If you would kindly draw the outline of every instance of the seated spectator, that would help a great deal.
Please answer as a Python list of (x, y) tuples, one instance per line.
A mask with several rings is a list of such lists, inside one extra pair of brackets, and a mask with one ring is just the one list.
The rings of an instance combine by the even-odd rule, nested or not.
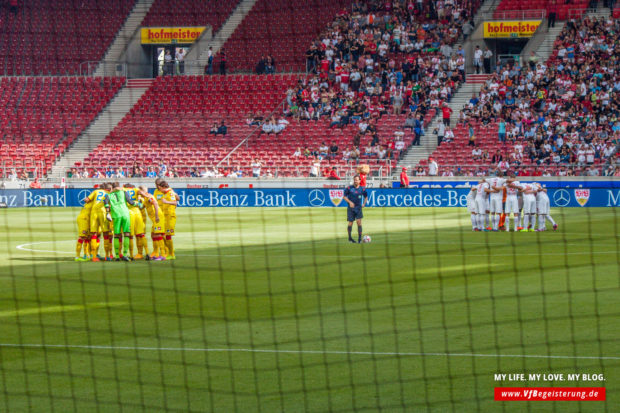
[(211, 129), (210, 130), (209, 134), (217, 135), (219, 127), (217, 123), (214, 123)]
[(273, 129), (275, 134), (277, 134), (281, 132), (286, 129), (286, 128), (289, 124), (289, 122), (284, 118), (279, 118), (277, 122), (277, 123)]
[(322, 157), (327, 157), (329, 152), (329, 146), (324, 142), (322, 142), (320, 147), (319, 148), (319, 155)]
[(416, 171), (415, 176), (425, 176), (427, 175), (426, 172), (423, 167), (419, 166)]
[(217, 129), (216, 135), (219, 134), (225, 136), (227, 133), (227, 127), (225, 124), (224, 120), (223, 119)]
[(249, 112), (246, 118), (246, 123), (248, 126), (252, 126), (254, 121), (254, 114), (250, 113)]
[(445, 129), (443, 141), (444, 142), (448, 143), (453, 142), (454, 138), (454, 132), (452, 131), (450, 127), (445, 127)]
[(272, 117), (270, 118), (262, 124), (262, 132), (268, 134), (275, 133), (275, 129), (277, 129), (277, 126), (274, 118)]
[(41, 183), (40, 183), (38, 178), (35, 178), (33, 182), (30, 183), (29, 187), (32, 189), (40, 189), (42, 188)]
[(327, 175), (327, 179), (332, 180), (340, 180), (340, 179), (338, 175), (335, 167), (332, 167), (330, 171), (328, 177)]
[(492, 158), (491, 163), (496, 164), (497, 164), (503, 160), (503, 156), (498, 148)]
[(472, 151), (472, 159), (478, 161), (482, 159), (482, 150), (478, 147), (476, 145)]
[(400, 128), (404, 129), (408, 128), (413, 131), (416, 125), (416, 120), (414, 114), (414, 112), (409, 112), (405, 121), (405, 122)]
[(329, 148), (329, 157), (332, 158), (332, 159), (337, 157), (338, 156), (339, 148), (335, 141), (333, 141)]
[(295, 152), (294, 152), (292, 156), (293, 158), (297, 158), (301, 157), (302, 153), (300, 148), (298, 146)]

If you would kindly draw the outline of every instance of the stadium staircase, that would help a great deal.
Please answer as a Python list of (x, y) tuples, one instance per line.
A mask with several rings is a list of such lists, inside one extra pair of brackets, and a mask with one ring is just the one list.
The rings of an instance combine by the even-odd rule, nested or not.
[(212, 48), (213, 55), (217, 54), (251, 10), (258, 0), (242, 0), (218, 32), (214, 36), (206, 47), (199, 54), (198, 65), (193, 65), (190, 70), (197, 75), (202, 74), (202, 68), (207, 64), (209, 47)]
[[(562, 31), (566, 23), (565, 21), (556, 21), (555, 27), (549, 28), (547, 34), (545, 38), (539, 46), (536, 52), (540, 59), (538, 60), (541, 62), (546, 62), (553, 52), (554, 48), (554, 43), (558, 36)], [(528, 56), (524, 56), (527, 62)]]
[[(432, 132), (444, 121), (439, 108), (436, 116), (425, 130), (420, 140), (420, 146), (410, 146), (399, 162), (397, 167), (394, 171), (395, 176), (399, 174), (402, 167), (406, 167), (411, 170), (416, 168), (421, 160), (427, 159), (437, 147), (437, 135)], [(469, 75), (466, 81), (452, 97), (448, 105), (452, 110), (450, 125), (454, 128), (457, 123), (460, 111), (467, 103), (471, 98), (472, 94), (477, 94), (486, 79), (487, 75)]]
[(83, 161), (105, 138), (117, 125), (140, 99), (152, 83), (152, 79), (131, 79), (117, 94), (100, 113), (90, 125), (79, 135), (70, 148), (66, 150), (62, 156), (58, 158), (51, 171), (48, 175), (48, 179), (53, 180), (58, 180), (66, 175), (68, 169), (76, 166), (80, 166)]
[(104, 56), (103, 61), (99, 63), (94, 73), (95, 76), (106, 76), (106, 66), (103, 62), (114, 62), (119, 61), (128, 44), (136, 30), (141, 26), (141, 23), (144, 18), (153, 4), (154, 0), (137, 0), (136, 3), (110, 46)]

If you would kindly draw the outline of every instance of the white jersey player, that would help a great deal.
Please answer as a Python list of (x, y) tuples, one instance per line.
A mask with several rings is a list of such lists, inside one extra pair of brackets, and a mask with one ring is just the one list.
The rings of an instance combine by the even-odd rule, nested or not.
[(486, 180), (489, 182), (490, 188), (492, 191), (490, 194), (490, 206), (492, 229), (494, 232), (499, 230), (500, 215), (504, 212), (503, 207), (503, 193), (506, 180), (503, 176), (503, 172), (498, 171), (496, 177), (490, 178)]
[(534, 184), (522, 184), (520, 190), (523, 195), (523, 211), (524, 217), (522, 233), (528, 231), (533, 232), (534, 230), (531, 226), (535, 225), (536, 203), (536, 197), (537, 189)]
[(488, 200), (488, 195), (491, 191), (489, 183), (484, 179), (482, 179), (477, 186), (476, 191), (476, 211), (478, 226), (478, 231), (485, 231), (487, 230), (485, 226), (486, 222), (486, 218), (489, 211)]
[(546, 231), (546, 219), (549, 219), (553, 226), (553, 230), (557, 230), (557, 225), (550, 215), (550, 201), (545, 187), (544, 189), (540, 183), (535, 183), (537, 191), (536, 196), (537, 209), (538, 219), (538, 227), (537, 231)]
[(506, 222), (505, 226), (507, 231), (509, 231), (509, 214), (512, 213), (513, 215), (513, 223), (515, 232), (518, 230), (520, 218), (519, 201), (518, 196), (521, 185), (515, 178), (513, 173), (507, 181), (506, 192), (506, 202), (505, 206)]
[(476, 204), (475, 199), (477, 190), (477, 186), (472, 186), (467, 196), (467, 209), (471, 217), (472, 231), (478, 230), (477, 229)]

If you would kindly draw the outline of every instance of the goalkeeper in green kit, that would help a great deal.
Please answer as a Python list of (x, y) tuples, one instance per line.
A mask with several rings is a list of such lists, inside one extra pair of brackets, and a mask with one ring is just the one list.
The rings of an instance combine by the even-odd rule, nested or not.
[[(141, 203), (133, 200), (128, 193), (122, 189), (119, 182), (114, 182), (111, 192), (107, 194), (104, 203), (107, 213), (107, 219), (113, 222), (114, 242), (116, 261), (130, 261), (129, 255), (130, 217), (130, 213), (127, 204), (134, 205), (141, 208)], [(122, 255), (120, 252), (122, 248)]]

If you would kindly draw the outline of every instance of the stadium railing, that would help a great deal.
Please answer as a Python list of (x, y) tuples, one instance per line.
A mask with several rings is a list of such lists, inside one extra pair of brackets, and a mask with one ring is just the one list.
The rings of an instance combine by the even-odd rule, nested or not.
[[(556, 165), (527, 165), (511, 166), (508, 170), (516, 171), (523, 176), (536, 176), (538, 172), (553, 177), (558, 177), (561, 169), (572, 174), (563, 176), (590, 176), (596, 177), (615, 176), (606, 174), (611, 172), (620, 173), (620, 162), (615, 164), (612, 159), (609, 163), (581, 164), (576, 163)], [(373, 160), (363, 159), (358, 161), (351, 161), (345, 166), (334, 166), (338, 175), (342, 179), (350, 178), (355, 175), (357, 166), (365, 163), (369, 164), (371, 171), (370, 176), (380, 179), (390, 178), (394, 172), (401, 172), (395, 169), (395, 161), (390, 159), (384, 160), (379, 164)], [(447, 171), (451, 172), (456, 176), (467, 177), (482, 174), (486, 175), (498, 169), (496, 165), (479, 163), (457, 164), (443, 164), (439, 161), (439, 175)], [(261, 179), (295, 178), (314, 179), (324, 179), (325, 177), (310, 178), (306, 176), (309, 168), (305, 166), (296, 166), (296, 173), (292, 176), (286, 176), (280, 173), (280, 166), (262, 166), (263, 173), (269, 170), (273, 176), (261, 175)], [(123, 175), (119, 176), (113, 175), (107, 178), (90, 178), (70, 177), (69, 172), (74, 171), (80, 172), (84, 169), (75, 168), (67, 168), (67, 181), (118, 179), (131, 179), (131, 167), (107, 168), (103, 173), (113, 170), (121, 170)], [(200, 173), (205, 169), (205, 165), (190, 165), (181, 164), (168, 166), (181, 170), (190, 170), (195, 169)], [(176, 178), (185, 180), (226, 179), (243, 179), (224, 176), (218, 177), (194, 177), (182, 175)], [(427, 162), (421, 162), (419, 166), (427, 176), (428, 166)], [(235, 166), (225, 164), (217, 167), (220, 172)], [(586, 175), (592, 165), (599, 175)], [(410, 176), (416, 176), (416, 168), (409, 168)], [(330, 165), (329, 159), (322, 162), (322, 168)], [(242, 169), (246, 172), (251, 168), (245, 165)], [(247, 174), (242, 178), (249, 178), (251, 174)], [(147, 177), (143, 176), (134, 179), (142, 179)]]
[[(350, 161), (346, 166), (338, 165), (334, 165), (338, 177), (342, 179), (353, 177), (357, 172), (357, 166), (363, 164), (368, 164), (371, 170), (370, 175), (377, 178), (382, 179), (391, 177), (395, 161), (391, 159), (383, 159), (380, 164), (376, 159), (361, 159), (357, 161)], [(132, 167), (105, 168), (103, 171), (98, 168), (85, 168), (92, 175), (93, 169), (97, 169), (104, 174), (109, 171), (113, 172), (119, 169), (123, 174), (119, 176), (115, 174), (111, 176), (100, 178), (82, 178), (80, 175), (84, 168), (76, 167), (67, 167), (65, 175), (66, 179), (70, 181), (78, 181), (89, 179), (100, 181), (107, 179), (132, 179)], [(283, 174), (282, 170), (290, 171), (290, 167), (283, 167), (266, 165), (262, 167), (262, 173), (261, 178), (265, 179), (274, 178), (282, 178), (325, 179), (321, 177), (314, 178), (308, 177), (309, 167), (305, 165), (303, 166), (296, 166), (293, 175), (287, 174)], [(184, 173), (177, 178), (195, 180), (203, 180), (208, 178), (186, 176), (185, 172), (196, 169), (199, 174), (206, 169), (206, 165), (186, 164), (176, 164), (168, 166), (168, 168), (174, 168)], [(237, 165), (231, 164), (217, 165), (219, 172), (228, 170)], [(248, 165), (241, 165), (246, 177), (251, 177), (251, 167)], [(331, 167), (330, 160), (327, 159), (321, 162), (321, 174), (325, 167)], [(224, 176), (213, 178), (214, 179), (231, 179), (230, 177)], [(270, 171), (272, 176), (266, 176), (267, 171)], [(135, 179), (147, 178), (143, 176)], [(151, 166), (157, 167), (157, 165), (144, 165)]]
[(497, 10), (490, 12), (484, 13), (484, 20), (543, 20), (546, 15), (546, 10), (542, 9), (535, 9), (533, 10)]

